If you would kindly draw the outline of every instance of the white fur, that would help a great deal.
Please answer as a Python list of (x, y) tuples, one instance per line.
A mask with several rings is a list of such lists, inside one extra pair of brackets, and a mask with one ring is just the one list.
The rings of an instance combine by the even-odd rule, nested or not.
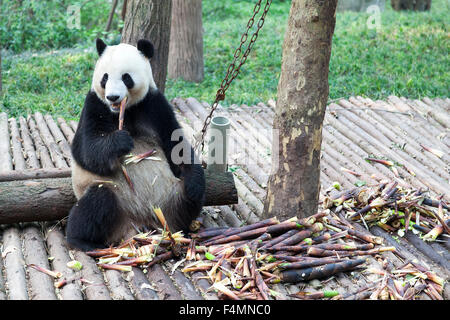
[[(155, 228), (160, 227), (152, 207), (160, 207), (165, 214), (165, 217), (169, 225), (173, 225), (173, 217), (177, 211), (173, 209), (179, 206), (180, 197), (184, 194), (183, 189), (183, 182), (174, 176), (165, 157), (163, 150), (157, 145), (153, 137), (135, 140), (135, 146), (131, 153), (137, 155), (152, 149), (156, 150), (155, 157), (162, 159), (160, 160), (143, 160), (136, 164), (130, 164), (126, 166), (127, 173), (132, 181), (135, 191), (132, 191), (120, 168), (114, 175), (107, 177), (98, 176), (84, 169), (74, 161), (72, 167), (72, 180), (74, 192), (78, 201), (83, 195), (90, 186), (106, 187), (114, 190), (121, 213), (121, 222), (115, 231), (111, 234), (109, 242), (114, 242), (128, 238), (133, 231), (132, 225), (143, 226), (150, 228)], [(174, 229), (173, 232), (180, 231)]]
[[(156, 90), (156, 85), (154, 81), (150, 62), (136, 47), (128, 44), (123, 43), (113, 46), (107, 46), (97, 62), (95, 68), (92, 83), (92, 88), (99, 98), (107, 104), (114, 113), (119, 110), (111, 108), (112, 104), (105, 96), (116, 95), (120, 97), (118, 101), (122, 101), (127, 96), (127, 107), (138, 103), (143, 99), (150, 89)], [(122, 80), (122, 74), (128, 73), (134, 81), (134, 87), (129, 90)], [(106, 72), (109, 76), (104, 90), (101, 86), (101, 80)]]

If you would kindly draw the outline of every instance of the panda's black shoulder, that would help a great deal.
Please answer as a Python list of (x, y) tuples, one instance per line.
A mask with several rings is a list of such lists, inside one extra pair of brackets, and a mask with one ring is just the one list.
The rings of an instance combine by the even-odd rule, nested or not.
[(145, 105), (145, 110), (152, 111), (162, 111), (173, 112), (173, 108), (166, 97), (162, 92), (157, 89), (150, 89), (147, 94), (141, 103)]
[(106, 105), (98, 96), (95, 92), (94, 90), (90, 90), (86, 96), (84, 106), (82, 111), (81, 118), (85, 115), (102, 116), (102, 117), (106, 116), (111, 115)]
[(81, 158), (84, 154), (83, 149), (83, 141), (85, 142), (87, 137), (92, 133), (96, 131), (97, 126), (92, 126), (93, 123), (97, 124), (101, 121), (100, 125), (104, 131), (113, 131), (113, 126), (112, 115), (105, 106), (104, 102), (98, 98), (97, 94), (91, 89), (86, 96), (84, 105), (82, 110), (77, 128), (71, 147), (73, 157), (80, 163), (82, 162)]
[(149, 91), (143, 100), (134, 107), (135, 112), (142, 115), (139, 119), (150, 121), (152, 124), (152, 126), (157, 128), (159, 132), (164, 131), (163, 128), (167, 128), (171, 134), (174, 129), (181, 128), (177, 120), (176, 121), (175, 113), (173, 107), (168, 100), (164, 94), (158, 90), (154, 89)]

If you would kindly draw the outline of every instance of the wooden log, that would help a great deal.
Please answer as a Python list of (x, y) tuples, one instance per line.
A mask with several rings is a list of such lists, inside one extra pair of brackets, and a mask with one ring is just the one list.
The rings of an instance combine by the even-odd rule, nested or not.
[(218, 300), (218, 296), (211, 291), (210, 289), (211, 285), (209, 281), (205, 278), (205, 274), (202, 272), (198, 271), (193, 273), (190, 276), (192, 280), (198, 289), (202, 294), (205, 300)]
[(236, 187), (238, 191), (239, 196), (252, 210), (258, 217), (261, 217), (263, 210), (264, 207), (262, 202), (258, 200), (250, 190), (238, 179), (236, 179)]
[(72, 129), (66, 122), (63, 118), (59, 117), (58, 116), (57, 121), (58, 123), (60, 128), (67, 140), (69, 144), (71, 144), (75, 134), (74, 133)]
[(8, 171), (13, 169), (12, 159), (10, 153), (10, 142), (8, 126), (8, 119), (6, 113), (0, 113), (0, 172)]
[(24, 151), (24, 155), (25, 155), (28, 168), (37, 169), (41, 167), (36, 152), (28, 127), (26, 120), (22, 117), (19, 117), (20, 129), (21, 137)]
[(51, 168), (47, 169), (22, 170), (17, 170), (2, 172), (0, 172), (0, 182), (14, 181), (23, 180), (42, 179), (53, 178), (66, 178), (71, 176), (71, 169), (63, 168)]
[[(56, 167), (65, 168), (69, 167), (65, 160), (63, 153), (53, 137), (48, 127), (42, 114), (38, 112), (36, 112), (34, 117), (41, 136), (44, 143), (47, 147), (50, 153), (52, 159)], [(68, 156), (70, 157), (70, 152)]]
[(64, 157), (68, 164), (70, 164), (72, 156), (71, 155), (71, 149), (69, 144), (60, 128), (58, 126), (50, 115), (45, 115), (44, 118), (50, 131), (53, 136), (56, 143), (57, 143), (61, 150)]
[(28, 125), (33, 139), (36, 152), (37, 155), (40, 160), (41, 164), (43, 168), (54, 168), (55, 166), (52, 160), (49, 152), (41, 139), (39, 130), (34, 120), (30, 117), (28, 120)]
[[(431, 189), (441, 193), (446, 194), (446, 191), (440, 183), (442, 179), (432, 172), (425, 170), (422, 165), (412, 158), (404, 158), (405, 156), (391, 150), (389, 147), (377, 140), (380, 136), (377, 128), (358, 119), (359, 118), (352, 119), (353, 118), (351, 113), (340, 113), (338, 122), (334, 117), (326, 117), (326, 120), (350, 139), (358, 140), (354, 142), (359, 144), (361, 148), (365, 149), (368, 154), (383, 155), (396, 162), (403, 164), (407, 164), (409, 168), (417, 174), (417, 176), (412, 178), (411, 174), (402, 167), (397, 167), (399, 173), (412, 185), (416, 186), (419, 181)], [(330, 107), (334, 108), (337, 104), (330, 104)], [(360, 141), (359, 137), (365, 137), (364, 141)]]
[(256, 216), (252, 210), (242, 201), (240, 201), (240, 203), (233, 205), (233, 210), (235, 210), (239, 215), (245, 223), (250, 224), (260, 221), (260, 218)]
[(81, 263), (83, 267), (80, 271), (82, 277), (93, 283), (85, 285), (84, 290), (85, 297), (89, 300), (111, 300), (110, 294), (105, 282), (103, 275), (101, 271), (97, 266), (95, 260), (87, 255), (83, 251), (74, 250), (73, 253), (75, 259)]
[(23, 180), (7, 182), (0, 182), (0, 223), (6, 223), (38, 221), (59, 220), (67, 215), (70, 209), (76, 201), (73, 191), (70, 178), (57, 178), (55, 179)]
[(77, 130), (78, 124), (79, 123), (73, 120), (70, 120), (69, 122), (70, 126), (75, 133)]
[[(44, 268), (50, 270), (49, 262), (42, 234), (37, 226), (31, 225), (23, 230), (23, 234), (24, 256), (26, 265), (30, 265), (33, 264)], [(27, 268), (29, 283), (29, 294), (31, 300), (56, 300), (55, 290), (53, 280), (53, 278), (33, 268)]]
[(152, 282), (155, 287), (158, 288), (158, 295), (161, 300), (182, 300), (182, 296), (175, 286), (170, 278), (163, 269), (161, 265), (155, 264), (148, 269), (147, 276), (150, 282)]
[[(379, 134), (376, 137), (379, 141), (387, 145), (390, 143), (396, 143), (399, 145), (405, 141), (405, 137), (399, 136), (409, 127), (407, 122), (403, 121), (406, 128), (403, 128), (403, 132), (395, 127), (391, 126), (392, 122), (390, 118), (399, 118), (398, 114), (388, 114), (384, 116), (390, 120), (384, 122), (375, 112), (368, 110), (359, 110), (353, 103), (343, 100), (339, 101), (339, 103), (342, 107), (347, 108), (348, 112), (346, 114), (350, 112), (369, 123), (374, 120), (378, 122), (376, 125)], [(424, 158), (428, 155), (420, 152), (421, 148), (420, 144), (413, 139), (409, 139), (411, 140), (400, 149), (398, 153), (408, 155), (422, 164), (429, 170), (433, 171), (442, 177), (447, 177), (448, 173), (444, 169), (445, 163), (435, 156), (427, 158)], [(429, 144), (432, 140), (439, 140), (435, 138), (424, 143)], [(418, 138), (422, 135), (419, 135), (414, 138)], [(411, 131), (408, 135), (413, 134)]]
[(22, 145), (20, 136), (19, 131), (16, 120), (15, 118), (11, 118), (9, 119), (11, 138), (11, 146), (13, 158), (14, 168), (16, 170), (22, 170), (26, 169), (26, 165), (23, 152), (22, 149)]
[[(171, 275), (178, 287), (181, 292), (181, 293), (186, 300), (204, 300), (204, 298), (197, 291), (197, 290), (190, 280), (180, 271), (179, 270), (175, 270)], [(173, 266), (171, 263), (170, 265), (171, 269)]]
[(231, 172), (213, 172), (209, 170), (205, 170), (206, 187), (205, 198), (205, 206), (220, 205), (225, 205), (238, 203), (238, 196), (233, 175)]
[[(65, 245), (65, 241), (64, 236), (61, 230), (55, 226), (52, 228), (47, 229), (47, 244), (49, 255), (53, 257), (51, 261), (53, 271), (60, 271), (63, 275), (60, 280), (64, 279), (74, 279), (80, 275), (80, 271), (75, 271), (67, 267), (67, 263), (73, 259), (69, 255), (69, 251)], [(83, 300), (83, 295), (79, 283), (75, 281), (68, 283), (59, 289), (59, 294), (62, 300)]]
[(134, 300), (132, 293), (128, 286), (127, 281), (122, 277), (127, 275), (122, 273), (122, 272), (114, 270), (105, 270), (104, 272), (107, 283), (111, 293), (112, 300)]
[(223, 218), (223, 220), (227, 226), (234, 227), (238, 227), (242, 225), (242, 221), (238, 218), (235, 212), (228, 206), (224, 205), (217, 208), (215, 208), (215, 210), (219, 209), (220, 210), (220, 214)]
[(8, 298), (11, 300), (28, 300), (26, 277), (24, 265), (24, 259), (22, 253), (21, 238), (18, 229), (12, 226), (3, 232), (3, 244), (2, 255), (4, 263), (6, 279), (6, 283), (8, 287)]
[[(6, 223), (40, 221), (58, 220), (66, 216), (71, 208), (76, 202), (72, 187), (72, 182), (70, 176), (70, 170), (66, 169), (42, 169), (17, 172), (12, 172), (0, 175), (0, 223)], [(234, 178), (231, 172), (216, 173), (212, 173), (207, 170), (205, 172), (207, 184), (205, 206), (234, 204), (238, 202), (237, 192), (234, 185)]]
[(159, 300), (157, 293), (157, 289), (152, 286), (147, 278), (141, 269), (133, 266), (133, 275), (129, 281), (134, 293), (137, 300)]
[[(0, 301), (2, 300), (6, 300), (7, 298), (6, 289), (3, 277), (2, 275), (0, 278)], [(3, 261), (2, 255), (0, 253), (0, 270), (4, 270)]]

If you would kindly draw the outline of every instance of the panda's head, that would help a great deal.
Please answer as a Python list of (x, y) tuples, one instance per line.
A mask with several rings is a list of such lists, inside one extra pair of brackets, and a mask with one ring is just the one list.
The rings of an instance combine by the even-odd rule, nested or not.
[(92, 84), (92, 88), (100, 99), (108, 106), (112, 112), (118, 112), (123, 99), (127, 98), (126, 103), (126, 107), (134, 105), (140, 102), (149, 92), (157, 89), (153, 77), (150, 61), (154, 53), (154, 48), (151, 42), (147, 40), (139, 40), (136, 47), (131, 45), (122, 43), (118, 45), (108, 46), (100, 39), (96, 39), (96, 45), (99, 58), (95, 67)]

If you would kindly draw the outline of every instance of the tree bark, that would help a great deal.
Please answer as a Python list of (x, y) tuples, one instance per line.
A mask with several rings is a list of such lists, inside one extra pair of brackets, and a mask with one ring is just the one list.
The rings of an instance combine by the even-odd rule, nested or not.
[[(67, 216), (71, 208), (75, 204), (76, 200), (72, 187), (71, 171), (67, 169), (41, 169), (37, 170), (14, 171), (5, 172), (0, 175), (0, 224), (4, 224), (20, 222), (43, 221), (59, 220)], [(218, 173), (205, 170), (206, 185), (205, 198), (205, 206), (234, 204), (238, 202), (238, 198), (237, 191), (235, 187), (233, 174), (229, 172)]]
[(126, 11), (127, 7), (127, 0), (123, 0), (121, 12), (121, 17), (122, 21), (125, 21), (126, 12), (127, 10)]
[(305, 217), (317, 213), (320, 182), (320, 159), (322, 135), (322, 125), (329, 92), (328, 75), (332, 40), (335, 24), (335, 17), (337, 0), (322, 1), (318, 0), (293, 0), (289, 16), (287, 29), (284, 40), (281, 75), (278, 86), (276, 110), (274, 121), (274, 134), (272, 156), (272, 168), (265, 201), (264, 216), (269, 217), (276, 216), (281, 220), (294, 216)]
[(168, 77), (174, 79), (181, 78), (187, 81), (196, 82), (201, 82), (204, 77), (203, 44), (202, 15), (202, 0), (173, 0), (172, 14), (171, 31), (169, 51), (168, 70)]
[(164, 93), (167, 74), (167, 69), (169, 48), (171, 17), (172, 0), (129, 0), (126, 7), (126, 12), (121, 42), (136, 45), (138, 40), (143, 39), (149, 40), (154, 44), (155, 50), (155, 54), (151, 60), (153, 75), (156, 84), (159, 90)]
[(18, 222), (47, 221), (58, 220), (68, 215), (69, 211), (76, 201), (71, 182), (71, 178), (57, 178), (53, 179), (23, 180), (7, 182), (0, 182), (0, 221), (5, 224)]
[(113, 19), (115, 11), (117, 6), (118, 0), (114, 0), (112, 5), (105, 30), (107, 32), (109, 32)]
[(391, 5), (393, 9), (398, 11), (403, 10), (425, 11), (427, 11), (431, 9), (431, 0), (391, 0)]

